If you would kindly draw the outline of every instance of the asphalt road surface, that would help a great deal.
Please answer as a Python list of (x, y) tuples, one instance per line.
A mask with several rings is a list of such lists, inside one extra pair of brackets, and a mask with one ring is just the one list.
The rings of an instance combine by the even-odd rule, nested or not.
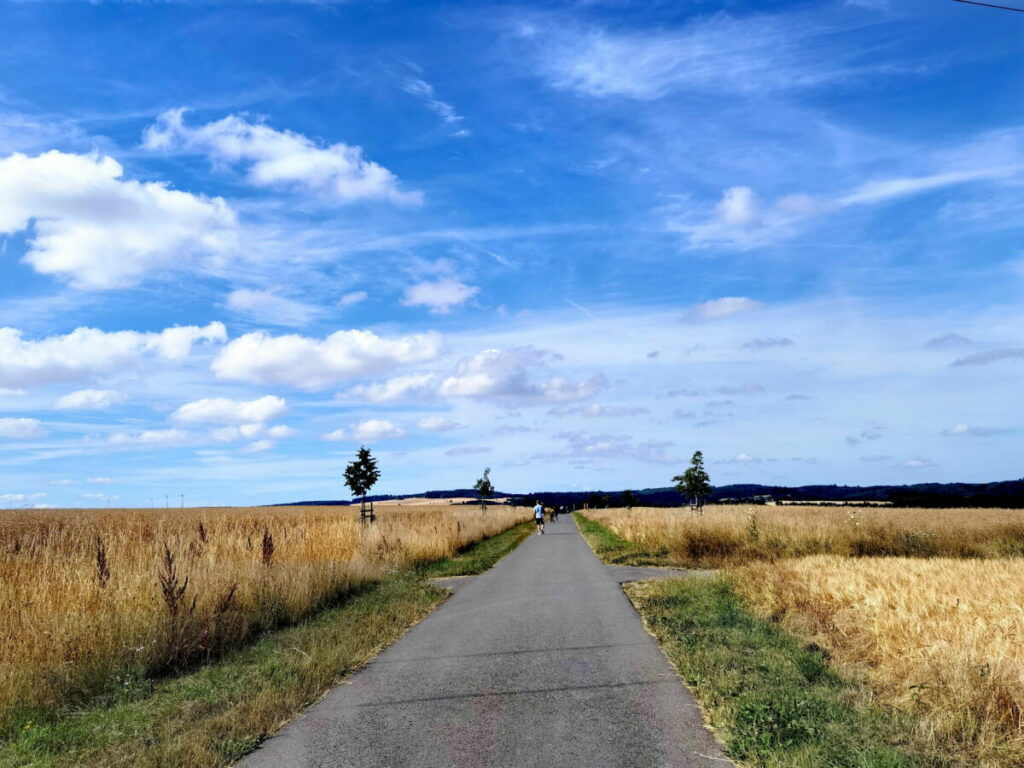
[[(542, 536), (533, 535), (486, 574), (459, 581), (454, 596), (418, 625), (241, 762), (242, 768), (400, 768), (488, 768), (613, 768), (731, 766), (714, 737), (705, 727), (696, 704), (618, 586), (624, 571), (603, 565), (587, 546), (571, 517), (565, 516)], [(636, 569), (636, 576), (666, 575), (664, 571)]]

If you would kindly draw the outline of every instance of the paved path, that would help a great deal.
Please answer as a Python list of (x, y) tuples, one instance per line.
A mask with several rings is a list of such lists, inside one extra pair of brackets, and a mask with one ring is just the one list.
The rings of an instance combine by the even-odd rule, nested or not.
[(706, 727), (695, 703), (622, 592), (617, 571), (602, 564), (585, 543), (571, 518), (564, 517), (543, 536), (534, 535), (485, 574), (458, 582), (454, 596), (384, 652), (241, 762), (242, 768), (350, 767), (355, 768), (533, 768), (683, 768), (731, 765)]

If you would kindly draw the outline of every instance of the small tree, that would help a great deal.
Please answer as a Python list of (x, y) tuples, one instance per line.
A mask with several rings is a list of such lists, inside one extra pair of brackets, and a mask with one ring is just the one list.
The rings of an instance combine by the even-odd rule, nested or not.
[(380, 472), (377, 466), (377, 461), (365, 446), (361, 446), (357, 453), (357, 458), (347, 466), (344, 472), (345, 483), (354, 496), (361, 497), (361, 513), (365, 511), (366, 495), (380, 477)]
[(491, 471), (488, 466), (484, 471), (482, 477), (477, 480), (473, 487), (477, 493), (480, 499), (481, 511), (485, 511), (486, 500), (494, 495), (494, 489), (489, 476)]
[(623, 507), (630, 509), (636, 504), (636, 498), (634, 492), (628, 489), (622, 492), (621, 497), (621, 502)]
[(691, 505), (702, 511), (704, 499), (710, 494), (711, 488), (709, 474), (704, 470), (703, 455), (701, 451), (696, 451), (691, 458), (691, 466), (681, 475), (672, 478), (680, 494), (691, 500)]

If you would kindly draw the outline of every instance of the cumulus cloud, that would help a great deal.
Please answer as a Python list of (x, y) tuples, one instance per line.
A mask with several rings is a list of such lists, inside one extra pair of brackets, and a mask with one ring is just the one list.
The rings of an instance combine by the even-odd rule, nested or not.
[(761, 302), (756, 301), (746, 297), (724, 297), (693, 305), (687, 312), (687, 317), (699, 320), (711, 320), (753, 310), (761, 306)]
[(61, 410), (104, 410), (125, 400), (125, 395), (115, 390), (84, 389), (75, 391), (60, 397), (56, 402), (54, 407)]
[(972, 426), (961, 423), (941, 431), (944, 436), (962, 436), (985, 437), (1005, 433), (1011, 431), (1005, 428), (1001, 428), (978, 426)]
[(0, 235), (28, 231), (29, 250), (23, 259), (37, 272), (58, 277), (81, 289), (110, 289), (133, 285), (151, 270), (178, 267), (194, 259), (224, 259), (236, 249), (236, 215), (222, 198), (209, 198), (171, 189), (164, 183), (123, 180), (123, 168), (115, 159), (94, 153), (87, 155), (66, 154), (55, 150), (33, 157), (16, 153), (0, 160)]
[(424, 417), (417, 422), (417, 426), (421, 429), (428, 431), (449, 431), (464, 428), (465, 425), (454, 421), (442, 416), (428, 416)]
[(213, 362), (212, 368), (217, 378), (247, 381), (252, 383), (285, 385), (308, 390), (321, 390), (344, 380), (384, 373), (403, 365), (429, 361), (437, 357), (441, 349), (440, 337), (432, 332), (393, 338), (383, 338), (370, 331), (348, 330), (334, 333), (322, 340), (296, 335), (273, 336), (265, 332), (248, 333), (230, 342)]
[(341, 204), (374, 199), (403, 204), (416, 204), (422, 201), (421, 193), (403, 191), (393, 173), (379, 164), (365, 159), (361, 147), (339, 143), (322, 147), (304, 135), (287, 130), (279, 131), (261, 122), (251, 122), (240, 115), (231, 115), (220, 120), (195, 127), (185, 125), (183, 108), (164, 112), (144, 133), (143, 146), (150, 150), (189, 152), (207, 155), (214, 162), (227, 165), (240, 164), (247, 168), (247, 179), (253, 186), (292, 189), (315, 195), (323, 201)]
[(900, 467), (912, 469), (935, 467), (935, 463), (931, 460), (926, 458), (912, 458), (899, 463), (898, 466)]
[(169, 328), (161, 332), (140, 333), (133, 331), (106, 332), (90, 328), (79, 328), (68, 334), (49, 337), (36, 341), (22, 339), (22, 331), (12, 328), (0, 328), (0, 385), (13, 387), (32, 386), (79, 380), (87, 380), (137, 366), (149, 355), (169, 360), (182, 360), (187, 358), (195, 344), (201, 342), (223, 342), (228, 337), (223, 323), (214, 322), (204, 327), (188, 326)]
[(407, 289), (402, 303), (407, 306), (427, 306), (432, 314), (447, 314), (454, 307), (462, 304), (479, 292), (479, 288), (467, 285), (454, 278), (444, 278), (434, 281), (424, 281), (411, 286)]
[(392, 378), (383, 382), (356, 386), (347, 392), (346, 396), (353, 397), (376, 403), (389, 402), (410, 397), (427, 398), (434, 396), (438, 379), (437, 375), (430, 373), (415, 373)]
[(453, 376), (444, 378), (437, 392), (444, 397), (498, 398), (526, 403), (563, 402), (586, 399), (596, 394), (607, 386), (607, 381), (599, 373), (585, 380), (575, 381), (560, 376), (543, 381), (536, 381), (530, 377), (531, 370), (543, 368), (551, 362), (562, 359), (560, 355), (531, 347), (519, 347), (506, 350), (488, 349), (460, 362)]
[(172, 420), (184, 423), (207, 423), (227, 425), (261, 424), (279, 417), (287, 411), (287, 403), (282, 397), (267, 395), (251, 401), (234, 400), (226, 398), (205, 398), (182, 405), (171, 416)]
[(28, 439), (45, 437), (48, 433), (48, 431), (39, 420), (32, 418), (0, 418), (0, 437), (4, 438), (19, 439)]
[(339, 441), (374, 442), (385, 439), (403, 438), (407, 433), (402, 427), (388, 420), (382, 419), (369, 419), (362, 422), (352, 424), (348, 430), (338, 429), (326, 434), (322, 435), (322, 439), (329, 441)]
[(987, 365), (999, 361), (1011, 359), (1024, 359), (1024, 348), (1004, 348), (975, 353), (958, 359), (951, 364), (952, 367), (975, 366)]

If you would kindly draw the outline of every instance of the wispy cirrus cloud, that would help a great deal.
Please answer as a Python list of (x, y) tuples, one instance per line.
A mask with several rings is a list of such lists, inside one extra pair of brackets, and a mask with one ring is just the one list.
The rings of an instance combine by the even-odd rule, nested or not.
[(599, 26), (584, 27), (570, 22), (529, 24), (523, 36), (537, 44), (538, 70), (557, 88), (571, 90), (593, 97), (619, 97), (651, 101), (676, 92), (707, 93), (756, 96), (766, 93), (803, 90), (879, 74), (915, 72), (916, 66), (903, 66), (890, 60), (884, 64), (842, 37), (845, 30), (810, 13), (795, 12), (772, 14), (731, 15), (723, 12), (694, 18), (681, 28), (666, 30), (613, 31)]

